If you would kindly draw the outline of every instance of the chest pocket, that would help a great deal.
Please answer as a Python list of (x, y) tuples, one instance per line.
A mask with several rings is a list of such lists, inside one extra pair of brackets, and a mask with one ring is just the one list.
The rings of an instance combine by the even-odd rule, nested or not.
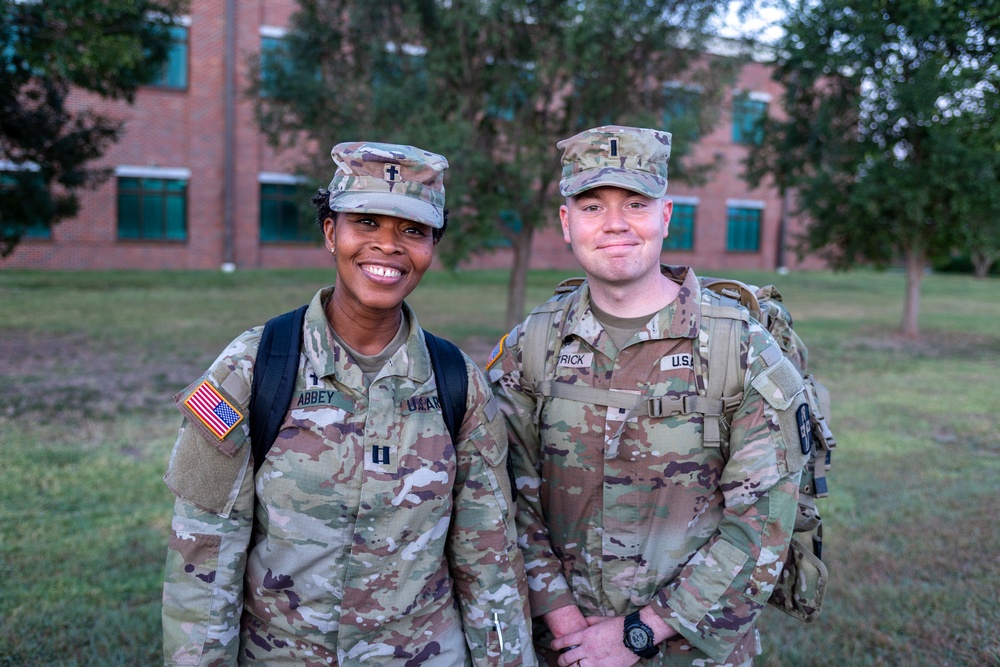
[(663, 418), (642, 418), (639, 431), (633, 431), (641, 435), (641, 442), (629, 438), (631, 431), (626, 431), (619, 448), (619, 458), (628, 460), (650, 471), (662, 472), (663, 477), (670, 479), (671, 484), (677, 484), (686, 488), (702, 488), (709, 492), (716, 490), (724, 461), (721, 449), (704, 447), (704, 417), (699, 414), (680, 414)]
[(389, 505), (393, 507), (409, 507), (450, 496), (455, 474), (455, 454), (436, 399), (412, 399), (393, 411), (395, 415), (368, 419), (361, 452), (365, 473), (365, 488), (391, 498)]

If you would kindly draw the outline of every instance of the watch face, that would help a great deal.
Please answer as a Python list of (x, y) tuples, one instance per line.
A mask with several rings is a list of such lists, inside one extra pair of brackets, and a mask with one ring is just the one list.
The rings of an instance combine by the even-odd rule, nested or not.
[(639, 651), (649, 645), (649, 637), (643, 629), (638, 627), (633, 627), (628, 630), (628, 638), (630, 645)]

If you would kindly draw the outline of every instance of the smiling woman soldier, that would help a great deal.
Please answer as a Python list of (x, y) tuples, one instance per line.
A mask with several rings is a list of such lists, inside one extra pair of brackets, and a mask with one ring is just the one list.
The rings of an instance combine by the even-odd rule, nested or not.
[(166, 665), (535, 665), (527, 617), (523, 562), (517, 546), (506, 461), (507, 435), (487, 383), (476, 365), (462, 354), (468, 382), (465, 416), (454, 443), (446, 427), (424, 334), (405, 300), (432, 263), (434, 248), (446, 229), (443, 176), (448, 164), (444, 157), (409, 146), (372, 143), (343, 143), (331, 150), (337, 169), (328, 189), (314, 197), (327, 248), (336, 260), (336, 285), (318, 291), (305, 312), (294, 392), (274, 445), (255, 462), (247, 415), (262, 327), (251, 329), (233, 341), (203, 376), (175, 397), (185, 418), (164, 479), (177, 497), (168, 552), (163, 600), (164, 654)]

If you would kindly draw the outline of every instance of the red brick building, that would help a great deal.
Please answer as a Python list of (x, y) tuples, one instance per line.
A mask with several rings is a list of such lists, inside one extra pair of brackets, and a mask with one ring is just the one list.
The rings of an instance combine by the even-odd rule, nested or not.
[[(329, 266), (328, 254), (311, 239), (313, 223), (296, 208), (304, 196), (295, 188), (294, 156), (276, 154), (257, 130), (252, 103), (245, 94), (249, 81), (248, 58), (282, 35), (296, 4), (295, 0), (193, 0), (182, 28), (177, 29), (170, 62), (161, 80), (139, 91), (133, 106), (81, 94), (73, 100), (77, 108), (91, 108), (126, 120), (124, 136), (106, 152), (100, 163), (115, 172), (98, 190), (80, 192), (81, 210), (77, 217), (24, 239), (11, 256), (0, 261), (0, 268), (66, 269), (191, 269)], [(672, 180), (668, 193), (675, 201), (675, 215), (663, 255), (666, 262), (690, 264), (704, 270), (777, 268), (781, 203), (775, 190), (750, 190), (740, 177), (753, 122), (780, 93), (764, 65), (752, 63), (744, 67), (722, 119), (711, 134), (701, 138), (694, 158), (700, 162), (719, 157), (722, 167), (703, 188), (688, 188)], [(552, 212), (552, 225), (535, 235), (532, 268), (571, 268), (577, 265), (562, 239), (556, 210)], [(470, 259), (469, 266), (507, 267), (511, 251), (503, 249)], [(796, 266), (793, 254), (785, 253), (785, 265)]]

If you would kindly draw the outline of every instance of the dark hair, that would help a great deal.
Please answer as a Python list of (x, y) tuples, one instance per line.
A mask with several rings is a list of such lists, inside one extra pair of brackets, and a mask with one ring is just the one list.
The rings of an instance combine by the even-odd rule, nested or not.
[[(336, 223), (336, 213), (330, 208), (329, 201), (330, 194), (328, 190), (324, 189), (319, 189), (315, 195), (310, 199), (317, 212), (316, 222), (322, 231), (325, 218), (332, 218)], [(436, 245), (443, 237), (448, 225), (448, 220), (449, 214), (448, 209), (444, 209), (443, 214), (443, 225), (440, 229), (432, 228), (432, 238)]]

